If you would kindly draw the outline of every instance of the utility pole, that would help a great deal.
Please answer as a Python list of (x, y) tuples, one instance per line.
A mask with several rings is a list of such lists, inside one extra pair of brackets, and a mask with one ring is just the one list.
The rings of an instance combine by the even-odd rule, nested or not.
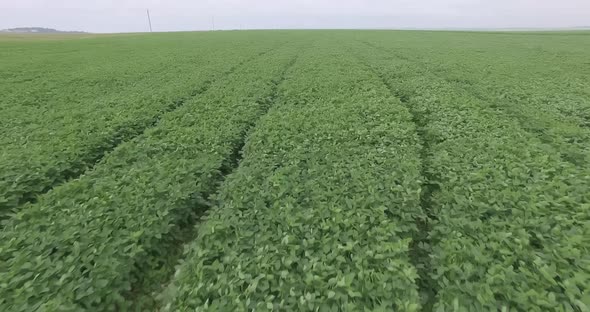
[(148, 21), (149, 25), (150, 33), (152, 32), (152, 27), (151, 20), (150, 16), (149, 9), (146, 9)]
[(214, 32), (215, 28), (215, 18), (216, 17), (212, 16), (212, 29)]

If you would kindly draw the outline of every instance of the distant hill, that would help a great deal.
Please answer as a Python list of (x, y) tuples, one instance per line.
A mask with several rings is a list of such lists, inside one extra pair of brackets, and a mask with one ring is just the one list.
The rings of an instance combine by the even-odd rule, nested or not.
[(49, 28), (35, 27), (17, 27), (19, 28), (15, 28), (0, 30), (0, 32), (9, 33), (45, 33), (43, 34), (52, 33), (84, 33), (86, 32), (78, 31), (62, 31), (54, 29)]

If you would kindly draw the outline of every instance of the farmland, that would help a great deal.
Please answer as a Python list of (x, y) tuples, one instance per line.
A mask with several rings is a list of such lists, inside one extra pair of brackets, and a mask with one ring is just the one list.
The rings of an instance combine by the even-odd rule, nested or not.
[(590, 32), (280, 31), (229, 31), (219, 32), (64, 36), (0, 36), (0, 306), (4, 311), (590, 311), (590, 51)]

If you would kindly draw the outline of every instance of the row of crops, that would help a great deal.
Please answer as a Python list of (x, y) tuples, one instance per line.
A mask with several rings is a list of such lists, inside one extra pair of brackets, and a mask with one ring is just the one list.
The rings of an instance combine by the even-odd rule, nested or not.
[[(0, 157), (0, 219), (16, 211), (24, 204), (35, 200), (37, 196), (56, 186), (78, 176), (91, 167), (116, 146), (141, 134), (145, 128), (153, 126), (163, 114), (180, 106), (186, 101), (203, 92), (217, 79), (221, 79), (237, 65), (282, 42), (274, 40), (253, 43), (243, 38), (222, 39), (206, 37), (197, 42), (173, 51), (174, 46), (156, 50), (158, 54), (144, 52), (137, 46), (131, 51), (132, 46), (119, 47), (116, 41), (108, 51), (104, 47), (96, 52), (89, 50), (79, 61), (76, 57), (69, 61), (82, 68), (76, 70), (58, 60), (47, 59), (37, 54), (33, 64), (24, 64), (13, 70), (14, 75), (1, 85), (0, 107), (2, 111), (0, 144), (3, 148)], [(147, 41), (142, 44), (153, 51), (155, 43)], [(232, 44), (241, 44), (240, 52), (231, 49)], [(101, 58), (102, 53), (114, 58), (108, 62)], [(38, 78), (44, 71), (52, 73), (48, 77)], [(55, 55), (56, 51), (48, 51), (48, 55)], [(84, 49), (96, 49), (93, 45)], [(7, 71), (11, 63), (6, 61)], [(23, 82), (26, 76), (31, 82)]]
[[(559, 150), (564, 159), (581, 167), (587, 167), (590, 162), (590, 106), (588, 99), (590, 95), (590, 87), (585, 83), (587, 74), (576, 70), (586, 57), (574, 54), (577, 47), (560, 44), (543, 47), (553, 55), (568, 55), (556, 63), (547, 61), (548, 56), (537, 51), (525, 49), (514, 50), (515, 40), (499, 40), (490, 42), (475, 38), (487, 55), (482, 50), (475, 56), (456, 46), (453, 50), (436, 53), (423, 43), (418, 47), (399, 48), (399, 43), (385, 42), (376, 38), (361, 38), (365, 43), (390, 55), (416, 63), (454, 87), (463, 90), (476, 97), (488, 107), (501, 111), (504, 115), (516, 120), (523, 129), (534, 134), (541, 140)], [(547, 38), (541, 38), (526, 44), (535, 44)], [(506, 55), (507, 49), (512, 49), (510, 54)]]
[(428, 254), (430, 254), (428, 283), (435, 294), (432, 303), (438, 308), (472, 311), (501, 309), (532, 310), (585, 310), (590, 304), (587, 288), (590, 283), (590, 264), (588, 250), (590, 243), (590, 171), (566, 160), (559, 151), (522, 127), (518, 121), (464, 88), (459, 88), (426, 70), (422, 64), (397, 57), (392, 53), (382, 49), (365, 57), (374, 69), (407, 104), (418, 119), (428, 146), (428, 152), (424, 161), (427, 165), (429, 184), (436, 186), (429, 199), (430, 228)]
[(129, 303), (131, 298), (155, 281), (148, 273), (154, 271), (155, 279), (167, 267), (161, 262), (166, 259), (168, 251), (182, 238), (182, 227), (209, 205), (209, 199), (223, 175), (231, 166), (245, 134), (258, 117), (266, 110), (285, 69), (293, 60), (298, 47), (292, 44), (273, 49), (239, 66), (223, 80), (214, 83), (198, 97), (188, 101), (179, 109), (162, 117), (157, 125), (134, 139), (119, 145), (92, 170), (81, 177), (55, 188), (33, 204), (23, 207), (5, 224), (0, 236), (0, 305), (23, 311), (43, 310), (120, 309)]
[[(473, 42), (454, 39), (449, 33), (329, 32), (296, 32), (292, 31), (204, 34), (168, 34), (90, 39), (86, 42), (36, 43), (49, 54), (72, 53), (72, 64), (43, 57), (21, 61), (22, 72), (10, 64), (0, 77), (9, 97), (0, 100), (2, 110), (0, 168), (0, 311), (590, 311), (590, 170), (588, 166), (588, 134), (583, 112), (590, 104), (579, 72), (553, 86), (541, 78), (534, 94), (490, 68), (478, 58)], [(534, 53), (509, 40), (515, 52), (494, 60), (500, 69)], [(436, 55), (420, 38), (454, 40), (457, 45)], [(572, 64), (565, 62), (563, 68), (538, 70), (564, 78)], [(481, 40), (481, 48), (509, 41), (495, 37)], [(29, 42), (7, 47), (22, 52), (37, 44)], [(90, 60), (98, 51), (113, 58)], [(570, 88), (572, 94), (561, 97), (556, 92)], [(38, 79), (43, 71), (60, 74)], [(8, 54), (10, 62), (19, 61), (14, 52)], [(553, 102), (560, 97), (566, 109)], [(127, 50), (132, 57), (116, 56)], [(77, 68), (87, 60), (87, 70)]]
[(191, 245), (184, 263), (169, 289), (168, 311), (183, 311), (207, 309), (218, 311), (270, 310), (323, 311), (382, 309), (417, 310), (421, 303), (416, 282), (417, 273), (411, 262), (410, 241), (417, 231), (414, 219), (420, 217), (420, 146), (411, 116), (399, 100), (395, 99), (377, 77), (347, 54), (336, 51), (332, 46), (316, 45), (302, 55), (282, 86), (277, 103), (255, 128), (246, 142), (243, 159), (237, 171), (227, 179), (220, 192), (220, 205), (214, 208), (200, 227), (198, 238)]

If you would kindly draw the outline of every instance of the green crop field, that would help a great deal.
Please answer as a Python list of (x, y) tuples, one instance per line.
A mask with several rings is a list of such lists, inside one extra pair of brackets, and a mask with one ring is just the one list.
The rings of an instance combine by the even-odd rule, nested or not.
[(0, 36), (0, 311), (573, 311), (590, 312), (590, 32), (290, 31), (277, 30), (108, 35)]

